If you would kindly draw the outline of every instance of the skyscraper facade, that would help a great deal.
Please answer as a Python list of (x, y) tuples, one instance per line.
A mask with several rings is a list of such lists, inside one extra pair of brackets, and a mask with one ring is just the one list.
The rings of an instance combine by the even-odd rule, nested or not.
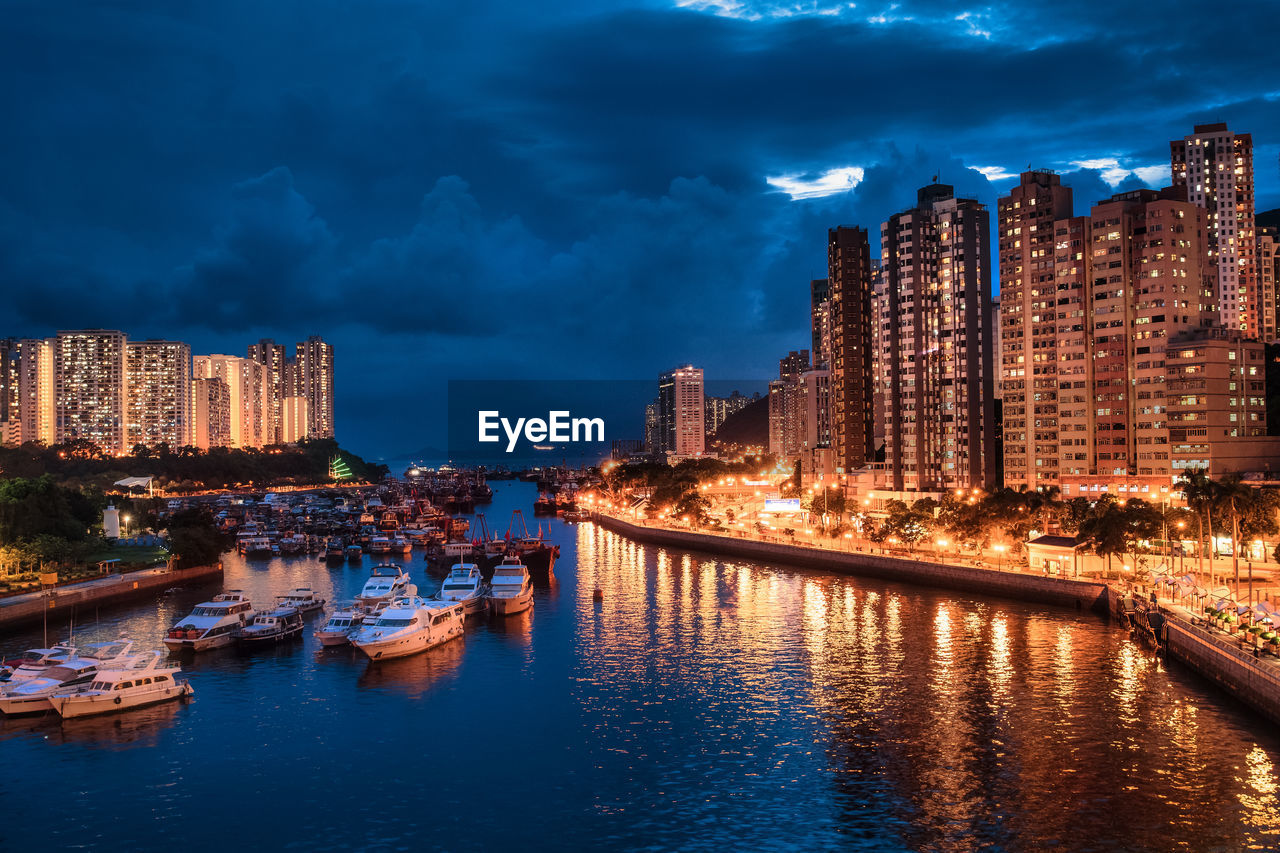
[(1044, 169), (1021, 173), (1019, 185), (998, 200), (999, 306), (999, 346), (993, 349), (998, 358), (1003, 412), (1004, 485), (1034, 489), (1058, 485), (1057, 338), (1058, 287), (1055, 274), (1055, 222), (1072, 217), (1072, 190), (1061, 185), (1059, 176)]
[(1217, 272), (1216, 298), (1222, 326), (1243, 332), (1249, 337), (1261, 339), (1264, 333), (1262, 296), (1258, 289), (1256, 249), (1252, 135), (1231, 133), (1225, 123), (1196, 125), (1193, 134), (1170, 143), (1173, 185), (1182, 198), (1204, 209), (1209, 253)]
[(139, 445), (154, 446), (163, 443), (174, 449), (191, 443), (194, 427), (191, 415), (191, 354), (189, 345), (181, 342), (153, 341), (126, 342), (125, 399), (126, 407), (125, 450)]
[(890, 217), (881, 227), (883, 289), (877, 305), (886, 412), (885, 459), (888, 482), (894, 491), (937, 491), (994, 485), (996, 477), (990, 278), (987, 208), (972, 199), (955, 199), (952, 186), (933, 184), (918, 191), (917, 207)]
[(229, 393), (229, 424), (230, 446), (238, 448), (263, 446), (263, 401), (265, 394), (265, 370), (261, 364), (252, 360), (229, 355), (216, 354), (197, 356), (193, 359), (193, 375), (197, 378), (216, 378), (224, 381)]
[(829, 361), (832, 411), (831, 428), (835, 464), (840, 470), (849, 471), (862, 467), (874, 460), (876, 455), (873, 396), (872, 343), (872, 271), (867, 231), (859, 227), (840, 226), (828, 232), (828, 274), (830, 325)]
[(249, 345), (247, 357), (263, 366), (264, 376), (264, 386), (263, 401), (264, 441), (269, 444), (288, 442), (283, 437), (283, 402), (286, 397), (293, 395), (295, 389), (288, 384), (290, 378), (288, 368), (289, 362), (284, 345), (275, 344), (271, 339), (262, 339), (258, 343)]
[(215, 447), (232, 447), (231, 430), (231, 391), (225, 381), (217, 377), (193, 378), (191, 385), (192, 391), (193, 433), (192, 444), (198, 448), (205, 450)]
[(295, 395), (306, 398), (308, 402), (309, 420), (309, 438), (334, 438), (334, 348), (318, 336), (312, 336), (296, 345), (296, 380)]
[(659, 425), (662, 436), (662, 452), (682, 457), (696, 456), (705, 453), (705, 409), (703, 371), (689, 364), (661, 374), (659, 378)]
[(125, 449), (125, 336), (123, 332), (106, 330), (58, 331), (54, 342), (55, 416), (55, 441), (62, 443), (77, 440), (91, 441), (107, 453), (118, 453)]

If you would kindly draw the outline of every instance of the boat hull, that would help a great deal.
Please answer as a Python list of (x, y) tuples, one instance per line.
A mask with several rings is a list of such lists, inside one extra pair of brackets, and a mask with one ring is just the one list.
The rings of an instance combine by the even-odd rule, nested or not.
[(204, 637), (193, 639), (178, 639), (166, 637), (163, 641), (166, 647), (173, 652), (181, 652), (186, 651), (199, 652), (229, 646), (235, 642), (235, 635), (231, 633), (226, 633), (212, 638)]
[(45, 713), (52, 710), (48, 695), (31, 697), (27, 696), (0, 696), (0, 712), (6, 716), (15, 716)]
[(316, 631), (313, 635), (320, 642), (323, 647), (334, 647), (349, 644), (351, 640), (348, 632), (342, 631)]
[(523, 612), (531, 607), (533, 602), (532, 591), (512, 598), (503, 598), (495, 597), (489, 599), (492, 612), (496, 615), (507, 616)]
[(194, 693), (189, 682), (176, 682), (162, 689), (130, 695), (116, 696), (109, 694), (76, 694), (50, 697), (49, 702), (53, 709), (64, 719), (99, 715), (119, 712), (175, 700)]
[(461, 624), (450, 625), (439, 632), (421, 631), (414, 635), (367, 642), (352, 641), (355, 646), (372, 660), (387, 660), (411, 655), (430, 649), (462, 635)]

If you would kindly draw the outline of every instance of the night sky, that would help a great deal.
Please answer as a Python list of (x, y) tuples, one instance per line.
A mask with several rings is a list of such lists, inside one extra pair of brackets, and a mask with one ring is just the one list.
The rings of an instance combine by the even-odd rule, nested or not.
[(839, 223), (869, 226), (908, 206), (933, 175), (990, 205), (1028, 164), (1063, 171), (1080, 211), (1115, 190), (1168, 184), (1168, 142), (1211, 120), (1254, 135), (1259, 211), (1280, 206), (1280, 81), (1276, 58), (1276, 4), (1183, 2), (995, 3), (960, 13), (955, 3), (553, 2), (170, 2), (7, 3), (0, 33), (0, 278), (5, 296), (0, 335), (39, 336), (61, 328), (104, 327), (189, 341), (197, 352), (244, 352), (260, 336), (288, 343), (319, 332), (338, 347), (338, 438), (368, 456), (396, 457), (439, 443), (445, 378), (648, 378), (684, 360), (705, 366), (709, 377), (770, 377), (785, 351), (808, 346), (808, 280), (825, 274), (825, 228)]

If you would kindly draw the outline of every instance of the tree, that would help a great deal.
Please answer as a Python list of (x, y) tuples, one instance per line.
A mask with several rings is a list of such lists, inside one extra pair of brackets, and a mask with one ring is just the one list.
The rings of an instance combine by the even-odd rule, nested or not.
[[(1199, 574), (1204, 577), (1204, 558), (1205, 554), (1204, 531), (1207, 526), (1212, 539), (1212, 510), (1217, 497), (1217, 484), (1209, 478), (1206, 470), (1202, 468), (1191, 468), (1184, 471), (1175, 484), (1187, 505), (1196, 514), (1197, 528), (1197, 545)], [(1212, 555), (1211, 558), (1211, 571), (1208, 585), (1212, 587)]]

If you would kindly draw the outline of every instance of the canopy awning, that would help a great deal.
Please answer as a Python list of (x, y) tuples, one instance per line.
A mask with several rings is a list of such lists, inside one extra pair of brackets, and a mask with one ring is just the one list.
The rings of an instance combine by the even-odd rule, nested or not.
[(114, 483), (115, 486), (120, 486), (126, 488), (135, 488), (133, 487), (143, 488), (150, 487), (153, 480), (153, 476), (147, 476), (143, 477), (128, 477)]

